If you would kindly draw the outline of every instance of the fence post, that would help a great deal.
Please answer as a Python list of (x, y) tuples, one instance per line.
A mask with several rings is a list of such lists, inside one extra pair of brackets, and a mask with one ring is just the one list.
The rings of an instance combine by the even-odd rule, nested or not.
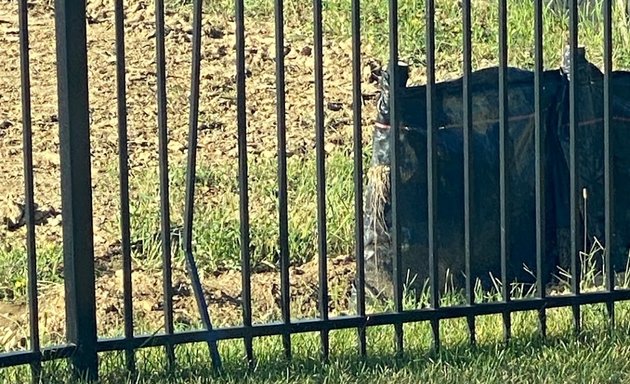
[(86, 25), (86, 0), (55, 0), (56, 47), (57, 51), (58, 111), (60, 146), (62, 207), (63, 219), (63, 245), (67, 340), (78, 347), (72, 358), (73, 373), (78, 376), (89, 381), (97, 380), (96, 321), (94, 258), (91, 180), (87, 62)]

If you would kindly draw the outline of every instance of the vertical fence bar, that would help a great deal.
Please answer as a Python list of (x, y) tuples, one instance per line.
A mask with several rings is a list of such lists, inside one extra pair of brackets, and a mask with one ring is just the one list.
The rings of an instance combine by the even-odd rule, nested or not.
[[(240, 229), (240, 240), (242, 287), (243, 319), (245, 328), (252, 328), (251, 280), (251, 265), (249, 248), (250, 244), (250, 237), (248, 179), (247, 148), (247, 136), (245, 66), (245, 35), (244, 4), (243, 0), (235, 0), (236, 22), (236, 69), (237, 103), (237, 123), (238, 137), (239, 191)], [(249, 366), (253, 369), (254, 363), (252, 337), (247, 335), (244, 339), (246, 354)]]
[(55, 13), (58, 95), (62, 207), (63, 217), (62, 227), (63, 235), (64, 272), (66, 311), (66, 329), (68, 341), (77, 345), (77, 351), (72, 358), (72, 370), (75, 375), (93, 382), (98, 378), (98, 370), (95, 288), (90, 147), (86, 25), (86, 0), (55, 0)]
[[(275, 0), (276, 54), (276, 107), (278, 150), (278, 187), (279, 221), (279, 239), (281, 274), (281, 308), (283, 321), (286, 326), (291, 323), (290, 300), (290, 277), (289, 272), (290, 256), (289, 251), (288, 210), (287, 171), (286, 130), (286, 102), (285, 79), (284, 42), (284, 0)], [(285, 355), (286, 359), (291, 359), (291, 335), (288, 331), (282, 334)]]
[[(390, 94), (390, 127), (391, 131), (390, 158), (391, 194), (392, 228), (391, 239), (393, 247), (393, 270), (394, 300), (395, 312), (399, 313), (403, 311), (402, 261), (400, 255), (401, 251), (400, 238), (400, 225), (398, 212), (400, 172), (398, 164), (400, 150), (399, 145), (399, 134), (400, 128), (398, 112), (398, 97), (400, 89), (400, 75), (398, 57), (398, 0), (389, 0), (389, 28)], [(403, 350), (403, 328), (402, 323), (394, 323), (395, 330), (396, 348), (398, 354), (402, 354)]]
[[(470, 77), (472, 70), (472, 52), (471, 35), (472, 31), (471, 18), (471, 0), (462, 0), (463, 24), (463, 127), (463, 142), (464, 148), (463, 152), (464, 162), (464, 237), (465, 259), (466, 289), (466, 299), (468, 305), (473, 305), (475, 300), (471, 266), (471, 257), (473, 252), (473, 248), (471, 236), (471, 214), (473, 198), (472, 195), (473, 190), (472, 167), (473, 157), (471, 152), (472, 146), (472, 97), (471, 92)], [(468, 316), (467, 319), (470, 335), (470, 343), (475, 344), (475, 316)]]
[[(439, 290), (438, 261), (438, 239), (435, 224), (438, 216), (437, 187), (437, 156), (436, 149), (437, 127), (434, 122), (435, 110), (434, 100), (435, 96), (435, 0), (426, 0), (426, 58), (427, 66), (426, 73), (427, 79), (426, 83), (427, 143), (427, 193), (428, 215), (428, 244), (431, 302), (431, 308), (436, 309), (440, 307)], [(431, 321), (433, 336), (433, 348), (437, 351), (440, 345), (439, 320), (435, 319)]]
[[(611, 147), (613, 140), (611, 134), (612, 110), (611, 106), (612, 88), (612, 0), (604, 0), (604, 89), (603, 100), (604, 122), (604, 185), (605, 219), (605, 259), (606, 287), (609, 292), (615, 291), (615, 276), (612, 263), (614, 219), (613, 180), (612, 164), (614, 153)], [(608, 300), (607, 307), (610, 327), (614, 329), (615, 319), (615, 310), (614, 300)]]
[(201, 319), (209, 334), (207, 343), (209, 348), (214, 369), (218, 372), (221, 368), (221, 361), (216, 341), (212, 333), (212, 325), (193, 253), (192, 240), (192, 233), (194, 210), (194, 203), (196, 172), (196, 161), (198, 138), (198, 122), (200, 90), (201, 45), (202, 27), (202, 12), (203, 0), (193, 0), (192, 52), (190, 109), (189, 124), (187, 169), (186, 178), (186, 192), (184, 214), (183, 245), (187, 266)]
[[(39, 326), (39, 311), (37, 287), (37, 256), (35, 230), (34, 177), (33, 164), (32, 131), (31, 106), (29, 38), (28, 25), (28, 9), (26, 0), (20, 0), (18, 5), (19, 19), (20, 54), (23, 139), (23, 153), (25, 196), (25, 216), (27, 232), (26, 236), (28, 287), (30, 348), (32, 352), (40, 352)], [(41, 363), (39, 360), (31, 363), (32, 383), (40, 383), (41, 375)]]
[[(535, 42), (534, 47), (535, 65), (534, 78), (535, 98), (534, 102), (535, 116), (535, 177), (536, 225), (536, 250), (537, 276), (536, 280), (538, 297), (542, 299), (546, 298), (546, 277), (547, 271), (545, 267), (545, 202), (544, 198), (545, 194), (544, 188), (545, 172), (544, 166), (545, 162), (545, 144), (543, 128), (542, 109), (542, 102), (541, 97), (543, 88), (542, 84), (543, 62), (543, 18), (542, 14), (543, 6), (543, 0), (534, 0), (534, 30)], [(543, 306), (538, 312), (540, 333), (542, 337), (546, 337), (547, 330), (546, 315), (546, 310)]]
[[(173, 334), (174, 330), (173, 318), (172, 285), (172, 258), (169, 191), (168, 141), (167, 110), (166, 69), (164, 0), (155, 0), (157, 84), (159, 157), (160, 202), (161, 234), (163, 269), (163, 284), (165, 327), (166, 334)], [(166, 344), (166, 351), (169, 367), (172, 368), (175, 362), (174, 348), (172, 344)]]
[[(508, 280), (509, 246), (510, 235), (508, 218), (510, 213), (510, 207), (508, 199), (509, 193), (509, 180), (507, 176), (507, 169), (510, 158), (509, 150), (507, 142), (508, 129), (508, 77), (507, 73), (508, 59), (507, 0), (500, 0), (499, 3), (499, 171), (500, 175), (499, 179), (500, 199), (500, 226), (501, 280), (502, 278), (501, 292), (503, 300), (506, 303), (510, 301), (510, 284)], [(502, 313), (504, 330), (504, 339), (507, 343), (511, 336), (511, 312), (508, 310)]]
[[(576, 153), (578, 114), (576, 106), (576, 98), (578, 55), (578, 0), (571, 0), (570, 6), (569, 29), (569, 46), (570, 50), (569, 89), (570, 138), (569, 143), (570, 203), (570, 229), (571, 237), (570, 241), (571, 257), (571, 286), (573, 294), (580, 294), (580, 260), (578, 254), (579, 235), (578, 230), (579, 225), (578, 206), (578, 189)], [(580, 306), (575, 303), (572, 307), (574, 322), (574, 329), (577, 335), (580, 333)]]
[[(365, 318), (366, 314), (365, 295), (364, 237), (363, 200), (363, 167), (362, 126), (362, 102), (361, 79), (361, 32), (360, 9), (360, 0), (352, 0), (351, 8), (352, 32), (352, 59), (353, 81), (353, 135), (354, 141), (353, 145), (354, 159), (355, 219), (355, 254), (357, 273), (357, 312), (358, 316)], [(358, 327), (358, 350), (360, 356), (366, 356), (367, 348), (366, 331), (365, 327)]]
[[(328, 293), (327, 270), (327, 242), (326, 219), (326, 187), (324, 138), (324, 100), (323, 77), (323, 41), (322, 0), (313, 0), (314, 24), (314, 48), (315, 102), (316, 156), (317, 190), (317, 210), (319, 265), (319, 309), (322, 320), (328, 321)], [(322, 356), (326, 361), (329, 356), (329, 330), (321, 330)]]
[[(132, 273), (130, 229), (129, 182), (128, 149), (127, 108), (126, 94), (125, 41), (124, 23), (125, 19), (123, 0), (116, 0), (115, 5), (116, 60), (117, 101), (118, 125), (119, 171), (121, 237), (123, 280), (124, 324), (124, 334), (127, 339), (133, 338), (134, 334), (132, 292)], [(131, 372), (135, 371), (135, 355), (133, 349), (126, 349), (125, 353), (126, 369)]]

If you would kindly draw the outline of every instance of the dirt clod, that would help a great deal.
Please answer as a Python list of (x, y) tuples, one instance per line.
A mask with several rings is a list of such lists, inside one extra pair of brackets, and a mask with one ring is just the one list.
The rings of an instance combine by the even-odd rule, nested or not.
[(220, 39), (224, 37), (225, 34), (223, 30), (218, 28), (214, 26), (213, 26), (211, 27), (210, 28), (208, 34), (210, 38), (216, 39)]

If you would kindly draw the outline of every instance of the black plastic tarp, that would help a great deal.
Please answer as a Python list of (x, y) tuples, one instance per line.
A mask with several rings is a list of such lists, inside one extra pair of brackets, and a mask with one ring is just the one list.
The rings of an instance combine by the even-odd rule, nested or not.
[[(490, 275), (500, 278), (499, 143), (498, 68), (488, 68), (471, 74), (472, 116), (472, 202), (471, 207), (472, 277), (490, 285)], [(508, 68), (508, 164), (507, 183), (509, 202), (509, 255), (508, 276), (510, 281), (533, 282), (536, 269), (535, 171), (534, 72)], [(437, 128), (437, 197), (438, 274), (443, 288), (447, 274), (457, 286), (462, 286), (464, 275), (464, 213), (462, 101), (462, 79), (435, 84), (435, 121)], [(424, 86), (399, 88), (400, 145), (399, 218), (401, 226), (401, 257), (406, 280), (422, 287), (428, 277), (426, 90)], [(566, 68), (543, 71), (541, 100), (544, 142), (545, 270), (556, 274), (559, 267), (568, 268), (570, 259), (569, 145), (569, 81)], [(389, 100), (388, 74), (384, 71), (381, 83), (381, 96), (378, 101), (379, 113), (373, 135), (373, 156), (366, 196), (365, 227), (365, 262), (368, 289), (388, 295), (391, 289), (392, 273), (390, 189), (389, 161), (390, 157)], [(576, 157), (579, 189), (587, 188), (587, 237), (603, 240), (604, 207), (603, 158), (603, 74), (582, 57), (578, 67), (577, 109), (578, 113)], [(613, 264), (617, 270), (625, 268), (630, 240), (630, 155), (626, 149), (630, 143), (630, 72), (614, 72), (612, 107), (615, 156), (613, 161), (614, 179), (615, 236), (613, 247)]]

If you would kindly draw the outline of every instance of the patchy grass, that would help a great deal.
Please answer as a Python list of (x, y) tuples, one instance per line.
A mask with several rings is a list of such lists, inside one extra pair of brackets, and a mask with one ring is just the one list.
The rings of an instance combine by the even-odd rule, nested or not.
[[(503, 338), (504, 327), (501, 314), (476, 316), (476, 345), (469, 344), (470, 335), (466, 319), (445, 319), (440, 322), (440, 350), (435, 350), (432, 330), (428, 322), (410, 323), (403, 326), (405, 353), (396, 354), (394, 326), (380, 326), (367, 328), (367, 357), (357, 356), (358, 340), (356, 330), (350, 329), (330, 331), (331, 356), (327, 362), (321, 362), (319, 333), (292, 334), (292, 359), (286, 361), (280, 335), (254, 338), (255, 366), (249, 370), (241, 340), (226, 340), (217, 342), (224, 369), (220, 372), (214, 372), (206, 344), (184, 344), (176, 347), (176, 367), (168, 368), (163, 347), (136, 350), (136, 373), (124, 371), (125, 361), (124, 352), (106, 352), (99, 355), (100, 382), (105, 383), (346, 383), (426, 382), (469, 383), (551, 383), (571, 381), (580, 382), (627, 382), (630, 378), (630, 364), (627, 360), (630, 338), (630, 302), (620, 302), (615, 304), (615, 328), (610, 327), (610, 318), (605, 304), (581, 305), (581, 332), (575, 335), (572, 308), (547, 309), (547, 337), (543, 338), (539, 334), (538, 311), (512, 312), (512, 339), (506, 344)], [(44, 362), (41, 382), (52, 383), (85, 382), (73, 380), (67, 360)], [(593, 263), (602, 249), (596, 249), (584, 256), (587, 267), (582, 276), (582, 290), (593, 290), (597, 272)], [(27, 366), (0, 369), (0, 383), (26, 382), (31, 374)], [(443, 296), (441, 306), (462, 304), (463, 295), (449, 291)], [(414, 295), (406, 295), (407, 306), (424, 307), (428, 300), (425, 292), (417, 304)], [(518, 286), (513, 289), (515, 299), (531, 297), (524, 287)], [(137, 324), (137, 331), (149, 333), (156, 332), (155, 324)], [(500, 300), (497, 291), (484, 293), (484, 301)], [(623, 289), (628, 287), (628, 281), (618, 279)], [(372, 307), (370, 311), (379, 311), (388, 309)], [(191, 324), (198, 328), (201, 324)]]
[[(500, 343), (502, 325), (497, 315), (479, 318), (479, 347), (466, 346), (467, 330), (463, 320), (444, 320), (442, 328), (444, 347), (439, 353), (426, 353), (431, 341), (427, 324), (406, 325), (407, 355), (394, 358), (391, 327), (370, 329), (370, 356), (366, 361), (354, 357), (354, 331), (333, 331), (333, 357), (330, 364), (319, 364), (317, 335), (294, 335), (295, 359), (284, 363), (277, 336), (255, 341), (259, 366), (252, 372), (244, 372), (242, 342), (235, 341), (220, 342), (228, 373), (219, 377), (212, 374), (204, 346), (178, 346), (179, 370), (166, 375), (162, 351), (155, 349), (139, 352), (139, 382), (316, 382), (417, 382), (422, 381), (467, 382), (562, 382), (572, 380), (584, 382), (628, 382), (628, 304), (618, 304), (619, 329), (613, 334), (606, 333), (602, 306), (585, 307), (584, 317), (590, 323), (580, 342), (570, 338), (572, 320), (569, 308), (549, 311), (550, 339), (544, 342), (535, 337), (535, 314), (515, 314), (515, 340), (505, 348)], [(202, 122), (212, 123), (219, 118), (221, 125), (203, 145), (217, 151), (208, 151), (198, 167), (194, 236), (196, 256), (202, 270), (240, 269), (237, 164), (226, 143), (235, 139), (234, 88), (230, 83), (215, 85), (220, 77), (212, 72), (204, 74), (205, 88), (221, 94), (225, 105), (206, 100), (202, 104)], [(160, 269), (159, 200), (156, 163), (139, 157), (140, 147), (153, 151), (155, 131), (148, 100), (136, 96), (130, 114), (145, 113), (148, 120), (132, 121), (131, 128), (150, 137), (132, 150), (132, 238), (143, 243), (142, 252), (134, 252), (134, 265), (150, 270)], [(312, 118), (290, 116), (288, 120), (305, 140), (302, 149), (289, 158), (289, 244), (292, 261), (298, 265), (315, 259), (317, 239), (314, 137)], [(328, 152), (326, 163), (328, 247), (330, 258), (350, 254), (354, 246), (353, 177), (350, 122), (327, 112), (327, 134), (337, 140)], [(250, 157), (250, 182), (251, 250), (254, 266), (278, 264), (277, 170), (274, 156), (275, 140), (260, 141), (262, 148)], [(437, 2), (436, 59), (438, 80), (450, 79), (461, 75), (461, 10), (458, 1), (450, 0)], [(412, 65), (411, 81), (423, 83), (425, 52), (424, 2), (400, 0), (400, 56)], [(101, 164), (95, 174), (99, 190), (113, 188), (113, 194), (95, 194), (95, 206), (102, 206), (97, 231), (107, 244), (120, 237), (116, 190), (118, 171), (111, 147), (108, 157), (97, 151), (95, 157)], [(473, 3), (473, 69), (497, 65), (498, 2), (480, 1)], [(509, 64), (528, 69), (533, 68), (533, 1), (517, 0), (509, 2)], [(387, 62), (387, 0), (365, 0), (361, 2), (364, 66), (371, 60)], [(4, 245), (0, 249), (0, 299), (20, 300), (26, 296), (25, 252), (21, 247)], [(349, 0), (329, 0), (324, 3), (326, 54), (350, 53)], [(286, 37), (295, 50), (312, 43), (312, 11), (310, 2), (286, 0)], [(544, 14), (544, 59), (546, 67), (557, 68), (568, 31), (568, 16), (547, 7)], [(42, 236), (38, 244), (40, 282), (62, 284), (60, 239)], [(603, 21), (600, 14), (581, 14), (579, 44), (586, 46), (588, 59), (602, 66)], [(630, 29), (618, 8), (614, 15), (614, 68), (630, 68)], [(272, 0), (247, 0), (246, 4), (248, 28), (256, 26), (268, 40), (272, 34), (273, 6)], [(181, 158), (171, 161), (172, 222), (175, 227), (182, 224), (185, 166)], [(104, 354), (101, 362), (104, 382), (125, 382), (121, 353)], [(248, 100), (273, 106), (274, 98), (256, 88), (265, 71), (273, 71), (269, 63), (255, 69), (247, 87), (261, 92), (250, 94)], [(187, 112), (177, 105), (169, 110), (174, 143), (185, 141)], [(225, 58), (205, 58), (204, 69), (216, 63), (228, 79), (233, 73), (232, 37), (225, 42)], [(275, 136), (274, 120), (258, 119), (249, 110), (251, 142), (258, 140), (258, 133)], [(188, 71), (169, 78), (173, 100), (187, 98)], [(67, 382), (65, 362), (45, 363), (46, 382)], [(206, 8), (213, 18), (231, 19), (232, 1), (209, 1)], [(369, 165), (370, 154), (369, 135), (374, 109), (372, 103), (365, 106), (365, 163)], [(0, 381), (19, 382), (26, 380), (26, 368), (0, 370)], [(311, 96), (293, 91), (309, 84), (308, 80), (287, 85), (289, 103)], [(173, 0), (168, 6), (177, 13), (190, 13), (190, 1)], [(112, 107), (112, 101), (102, 95), (91, 98), (98, 108)], [(347, 73), (347, 62), (333, 60), (325, 67)], [(298, 66), (300, 74), (290, 73), (289, 78), (312, 77), (308, 65)], [(334, 76), (324, 82), (333, 99), (337, 98)], [(114, 126), (104, 126), (96, 113), (97, 132), (114, 132)], [(311, 105), (295, 103), (294, 109), (313, 116)], [(261, 42), (247, 35), (248, 49)], [(181, 253), (174, 253), (176, 263), (182, 264)], [(364, 89), (372, 90), (364, 73)], [(176, 58), (184, 63), (190, 57), (183, 54)], [(155, 330), (155, 324), (136, 327)], [(141, 32), (138, 42), (149, 40)], [(149, 86), (140, 93), (151, 94)], [(97, 136), (105, 142), (112, 138)]]
[[(218, 343), (225, 370), (220, 376), (213, 372), (205, 344), (177, 346), (177, 369), (168, 373), (162, 348), (152, 348), (137, 352), (138, 376), (132, 377), (124, 371), (124, 355), (120, 353), (103, 353), (100, 360), (101, 382), (132, 383), (354, 383), (420, 382), (469, 383), (513, 383), (602, 382), (621, 383), (630, 380), (630, 364), (628, 360), (630, 336), (629, 304), (617, 304), (617, 329), (612, 333), (607, 331), (605, 308), (601, 305), (583, 307), (584, 330), (578, 339), (572, 335), (572, 317), (570, 308), (548, 310), (549, 336), (545, 341), (539, 338), (536, 331), (536, 313), (526, 312), (513, 314), (514, 338), (507, 346), (501, 342), (502, 326), (500, 315), (478, 317), (478, 335), (476, 347), (468, 344), (468, 332), (465, 319), (443, 320), (441, 328), (442, 348), (437, 352), (431, 350), (431, 330), (427, 323), (408, 324), (404, 326), (406, 352), (401, 357), (395, 354), (393, 328), (383, 326), (368, 329), (368, 357), (364, 359), (356, 356), (356, 332), (352, 330), (332, 331), (331, 336), (331, 357), (328, 363), (322, 364), (319, 357), (319, 336), (315, 334), (300, 334), (292, 337), (294, 355), (290, 362), (283, 358), (282, 344), (278, 336), (255, 339), (254, 345), (257, 364), (251, 372), (247, 370), (241, 341), (225, 341)], [(44, 363), (44, 383), (67, 383), (69, 375), (67, 364), (63, 361)], [(0, 370), (0, 382), (25, 382), (28, 378), (28, 369), (23, 367)]]
[[(195, 238), (199, 264), (209, 268), (223, 267), (234, 268), (239, 265), (239, 243), (237, 163), (228, 157), (201, 164), (198, 169)], [(311, 148), (289, 158), (289, 241), (292, 260), (297, 263), (312, 260), (316, 253), (316, 218), (315, 157)], [(351, 133), (347, 130), (340, 133), (343, 142), (330, 150), (327, 162), (327, 224), (329, 231), (329, 255), (333, 257), (351, 253), (353, 246), (353, 227)], [(273, 156), (251, 156), (250, 179), (251, 250), (254, 263), (265, 262), (275, 264), (277, 260), (277, 167)], [(159, 206), (157, 168), (132, 169), (132, 234), (135, 240), (144, 242), (143, 254), (137, 257), (158, 268), (160, 255), (159, 238)], [(438, 79), (456, 78), (461, 72), (461, 9), (456, 1), (437, 3), (436, 18), (436, 59)], [(411, 80), (423, 82), (424, 48), (424, 4), (411, 0), (401, 0), (400, 5), (400, 25), (401, 57), (412, 64)], [(497, 64), (497, 32), (498, 10), (496, 2), (480, 1), (473, 5), (473, 68), (478, 69)], [(509, 3), (509, 25), (510, 65), (529, 69), (533, 67), (533, 5), (532, 1), (518, 0)], [(374, 57), (385, 63), (387, 56), (387, 0), (365, 0), (361, 2), (363, 30), (362, 35), (364, 58)], [(24, 247), (6, 247), (0, 250), (0, 286), (6, 294), (0, 293), (3, 298), (24, 297), (25, 263)], [(544, 13), (544, 54), (546, 67), (557, 67), (567, 33), (568, 18), (547, 6)], [(324, 3), (325, 38), (330, 44), (348, 46), (350, 2), (346, 0), (331, 0)], [(289, 0), (285, 5), (287, 16), (287, 39), (307, 43), (311, 37), (311, 8), (308, 2)], [(601, 66), (603, 33), (601, 14), (583, 14), (580, 21), (580, 44), (585, 45), (590, 60)], [(630, 68), (630, 31), (620, 9), (615, 8), (614, 63), (616, 68)], [(40, 277), (45, 281), (60, 282), (61, 251), (59, 243), (40, 241)], [(171, 162), (171, 205), (174, 227), (182, 224), (184, 162)], [(252, 0), (246, 2), (248, 25), (272, 18), (273, 2), (269, 0)], [(119, 217), (108, 217), (97, 229), (114, 239), (119, 237)], [(231, 17), (232, 2), (222, 1), (207, 3), (207, 12), (213, 14)], [(97, 175), (102, 185), (116, 185), (118, 172), (115, 162), (109, 162), (106, 173)], [(178, 13), (190, 12), (190, 1), (172, 0), (168, 5)], [(365, 161), (369, 163), (369, 124), (366, 124)], [(263, 151), (275, 151), (275, 141), (267, 142)], [(369, 105), (365, 109), (368, 122), (373, 108)], [(114, 209), (118, 201), (110, 200), (108, 204)], [(333, 82), (326, 81), (324, 86), (331, 87)], [(223, 130), (228, 131), (235, 126), (226, 126)], [(101, 203), (95, 195), (95, 206)]]
[[(239, 213), (239, 196), (237, 175), (238, 165), (233, 163), (220, 167), (198, 167), (196, 178), (198, 202), (195, 209), (194, 224), (195, 253), (202, 268), (240, 268)], [(295, 263), (302, 264), (315, 258), (317, 254), (316, 187), (314, 156), (296, 157), (288, 159), (288, 173), (292, 175), (288, 182), (289, 240), (291, 257)], [(250, 184), (251, 257), (254, 267), (262, 262), (277, 264), (278, 237), (277, 168), (275, 159), (258, 158), (249, 164)], [(326, 197), (328, 224), (328, 249), (331, 256), (346, 255), (353, 251), (354, 219), (353, 160), (347, 153), (335, 152), (327, 157), (327, 193)], [(159, 217), (145, 213), (158, 211), (159, 203), (152, 195), (143, 193), (143, 189), (156, 190), (159, 184), (155, 173), (146, 173), (137, 179), (135, 202), (136, 206), (132, 218), (132, 232), (146, 234), (145, 239), (159, 227)], [(185, 167), (173, 168), (171, 180), (173, 215), (173, 224), (181, 224), (185, 197)], [(150, 255), (151, 260), (159, 264), (159, 253)], [(158, 249), (156, 240), (150, 249)]]
[[(436, 1), (436, 68), (438, 77), (454, 77), (462, 72), (462, 13), (460, 1)], [(508, 28), (509, 64), (517, 67), (534, 70), (534, 2), (524, 0), (508, 1)], [(472, 56), (473, 70), (498, 64), (498, 1), (481, 0), (472, 3)], [(399, 41), (400, 57), (421, 72), (426, 59), (425, 34), (425, 1), (399, 0)], [(384, 61), (388, 58), (388, 0), (362, 0), (360, 3), (363, 51)], [(568, 38), (569, 24), (568, 13), (553, 5), (553, 1), (545, 1), (543, 8), (544, 63), (546, 67), (556, 67), (560, 62), (562, 50)], [(579, 44), (585, 46), (592, 62), (601, 65), (603, 61), (603, 15), (596, 9), (602, 9), (602, 0), (586, 2), (592, 6), (582, 6), (579, 11)], [(351, 34), (350, 16), (352, 3), (348, 0), (328, 0), (323, 2), (325, 37), (331, 40), (348, 38)], [(613, 1), (613, 56), (614, 68), (628, 68), (630, 64), (630, 31), (628, 21), (624, 14), (624, 3)], [(292, 33), (310, 37), (312, 25), (312, 3), (295, 0), (289, 0), (284, 2), (289, 28)], [(273, 18), (274, 2), (270, 0), (246, 0), (245, 4), (246, 14), (251, 20)], [(227, 0), (207, 2), (207, 11), (231, 18), (234, 2)], [(189, 5), (191, 0), (173, 0), (172, 6), (179, 7)], [(301, 27), (297, 28), (291, 20), (300, 20)]]

